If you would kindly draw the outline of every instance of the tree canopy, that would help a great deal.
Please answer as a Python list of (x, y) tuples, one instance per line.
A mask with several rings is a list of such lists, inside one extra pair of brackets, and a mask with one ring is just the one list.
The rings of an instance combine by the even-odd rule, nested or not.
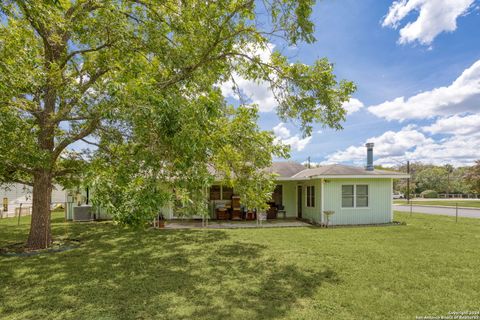
[(287, 149), (274, 143), (271, 132), (261, 131), (257, 124), (258, 108), (244, 100), (239, 106), (228, 106), (218, 86), (239, 76), (254, 81), (268, 83), (278, 103), (277, 113), (281, 119), (293, 121), (308, 135), (314, 122), (340, 130), (346, 112), (342, 107), (356, 88), (352, 82), (336, 80), (331, 62), (323, 58), (310, 65), (292, 61), (276, 50), (265, 60), (258, 51), (268, 49), (273, 40), (293, 47), (301, 42), (313, 42), (314, 25), (310, 18), (313, 0), (277, 0), (266, 2), (247, 0), (205, 1), (101, 0), (61, 0), (55, 1), (7, 0), (0, 3), (0, 181), (21, 182), (34, 185), (32, 230), (38, 230), (37, 239), (50, 226), (47, 218), (48, 189), (54, 181), (68, 182), (84, 169), (85, 154), (71, 151), (71, 144), (81, 141), (95, 146), (96, 151), (88, 157), (94, 172), (86, 178), (97, 188), (99, 200), (126, 223), (143, 220), (135, 217), (147, 217), (168, 198), (168, 193), (158, 190), (174, 190), (177, 198), (192, 205), (203, 207), (200, 194), (213, 178), (212, 169), (228, 184), (236, 185), (248, 206), (261, 206), (272, 187), (271, 175), (261, 170), (269, 165), (273, 156), (286, 156)]

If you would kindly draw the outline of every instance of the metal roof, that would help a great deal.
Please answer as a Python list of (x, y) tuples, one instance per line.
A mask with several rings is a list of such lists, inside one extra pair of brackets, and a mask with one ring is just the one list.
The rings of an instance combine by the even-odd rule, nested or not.
[(301, 164), (293, 162), (277, 162), (272, 165), (270, 171), (279, 174), (279, 178), (285, 178), (289, 180), (299, 180), (312, 178), (316, 177), (320, 178), (325, 177), (331, 178), (336, 177), (342, 178), (343, 177), (378, 177), (401, 178), (408, 178), (407, 174), (395, 171), (383, 170), (379, 170), (375, 169), (370, 171), (364, 168), (338, 164), (326, 165), (313, 168), (306, 168)]
[(266, 171), (268, 172), (277, 174), (278, 176), (288, 178), (293, 176), (305, 170), (306, 168), (305, 166), (299, 163), (291, 161), (285, 161), (283, 162), (273, 162), (271, 167), (269, 167)]
[[(338, 164), (324, 165), (313, 168), (307, 168), (303, 165), (297, 162), (291, 161), (284, 161), (280, 162), (273, 162), (269, 168), (263, 169), (267, 172), (277, 174), (277, 180), (306, 180), (316, 178), (408, 178), (410, 175), (401, 172), (375, 169), (370, 171), (362, 167), (358, 167)], [(209, 171), (216, 176), (217, 180), (221, 180), (221, 175), (215, 172), (213, 166), (209, 166)]]

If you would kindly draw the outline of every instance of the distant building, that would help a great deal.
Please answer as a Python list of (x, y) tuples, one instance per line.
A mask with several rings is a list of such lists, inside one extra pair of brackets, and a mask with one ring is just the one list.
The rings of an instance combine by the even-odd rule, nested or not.
[[(26, 215), (31, 213), (32, 201), (32, 187), (23, 184), (13, 183), (9, 184), (0, 185), (0, 217), (12, 217), (16, 215), (16, 210), (20, 210), (20, 205), (22, 208), (22, 215)], [(59, 185), (54, 185), (54, 189), (52, 191), (52, 205), (66, 202), (66, 191)]]

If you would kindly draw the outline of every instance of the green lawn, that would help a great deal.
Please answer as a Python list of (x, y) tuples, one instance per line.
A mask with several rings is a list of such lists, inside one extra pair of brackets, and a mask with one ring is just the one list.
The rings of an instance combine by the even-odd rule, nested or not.
[[(292, 228), (217, 230), (137, 230), (123, 229), (110, 223), (65, 224), (57, 213), (53, 229), (55, 235), (82, 239), (81, 246), (71, 251), (26, 257), (0, 257), (0, 319), (334, 319), (414, 319), (416, 315), (446, 315), (452, 311), (477, 311), (480, 306), (480, 219), (461, 218), (457, 224), (451, 217), (396, 213), (395, 219), (406, 222), (407, 226), (339, 228)], [(21, 226), (17, 228), (15, 219), (0, 220), (0, 246), (26, 238), (28, 218), (23, 218)]]
[[(434, 199), (430, 200), (412, 200), (411, 202), (415, 205), (427, 205), (448, 206), (455, 207), (457, 203), (459, 207), (465, 207), (480, 208), (480, 200), (447, 200)], [(407, 205), (408, 204), (407, 200), (394, 200), (394, 203), (397, 204)]]

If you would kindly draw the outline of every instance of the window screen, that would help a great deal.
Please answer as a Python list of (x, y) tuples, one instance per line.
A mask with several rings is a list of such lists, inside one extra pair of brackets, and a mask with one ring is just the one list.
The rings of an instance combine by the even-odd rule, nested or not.
[(356, 185), (356, 207), (368, 207), (368, 185)]
[(224, 186), (222, 188), (222, 200), (231, 200), (232, 196), (233, 196), (233, 188), (228, 187)]
[(342, 185), (342, 207), (346, 208), (353, 207), (354, 207), (354, 185)]
[(313, 186), (307, 186), (307, 207), (315, 207), (315, 187)]
[(210, 188), (210, 200), (219, 200), (221, 199), (220, 190), (220, 185), (212, 185)]

